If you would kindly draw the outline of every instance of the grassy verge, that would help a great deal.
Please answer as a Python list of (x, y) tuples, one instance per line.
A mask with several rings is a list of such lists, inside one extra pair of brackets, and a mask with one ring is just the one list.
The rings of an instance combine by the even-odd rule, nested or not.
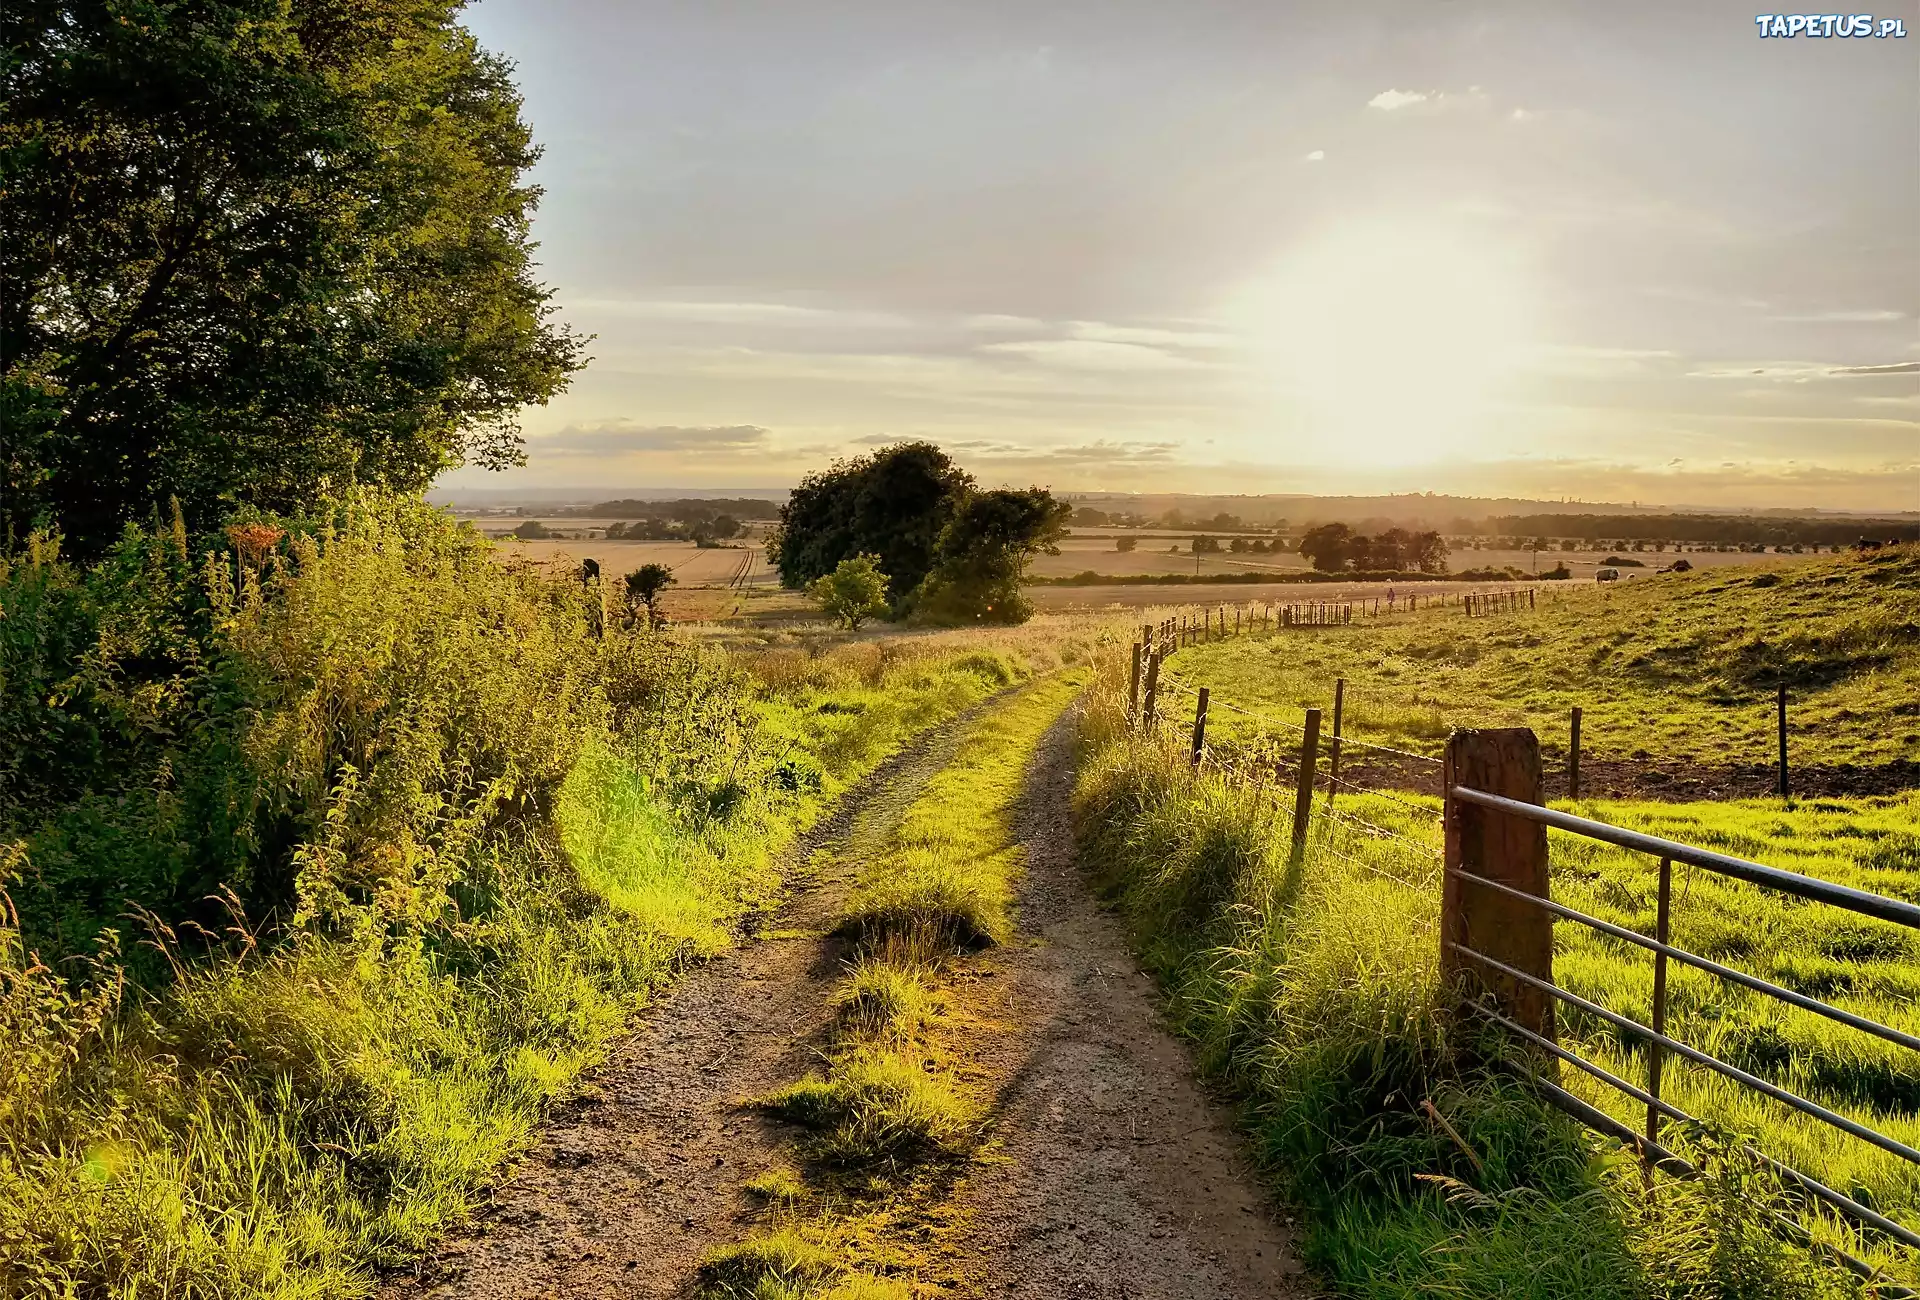
[(690, 959), (728, 943), (728, 923), (778, 890), (779, 851), (834, 798), (908, 738), (1004, 688), (1030, 665), (991, 646), (897, 653), (881, 644), (761, 666), (653, 636), (591, 634), (576, 587), (497, 564), (473, 535), (417, 504), (363, 497), (321, 521), (292, 521), (284, 545), (263, 562), (194, 561), (184, 532), (132, 538), (98, 570), (76, 571), (43, 545), (0, 566), (0, 729), (11, 743), (0, 771), (0, 874), (14, 901), (0, 925), (0, 1294), (333, 1297), (371, 1294), (377, 1267), (405, 1260), (455, 1221), (502, 1160), (525, 1145), (545, 1103), (598, 1058), (631, 1013)]
[(1148, 965), (1165, 984), (1176, 1025), (1197, 1042), (1205, 1070), (1245, 1098), (1247, 1134), (1262, 1165), (1303, 1209), (1307, 1258), (1340, 1293), (1361, 1296), (1803, 1297), (1860, 1294), (1849, 1276), (1770, 1237), (1754, 1212), (1779, 1194), (1737, 1149), (1695, 1148), (1712, 1173), (1703, 1183), (1643, 1182), (1632, 1163), (1534, 1099), (1500, 1065), (1501, 1043), (1447, 1015), (1440, 995), (1437, 937), (1439, 884), (1431, 818), (1397, 800), (1361, 795), (1345, 801), (1347, 811), (1394, 831), (1394, 839), (1322, 818), (1304, 855), (1290, 856), (1286, 842), (1292, 802), (1190, 772), (1182, 745), (1126, 735), (1119, 665), (1104, 670), (1084, 717), (1076, 816), (1083, 852), (1121, 905)]
[(952, 983), (969, 953), (1012, 935), (1011, 907), (1021, 856), (1011, 837), (1011, 812), (1040, 739), (1081, 689), (1085, 677), (1070, 670), (1036, 682), (968, 727), (949, 763), (931, 777), (894, 826), (857, 864), (840, 931), (849, 941), (849, 967), (836, 996), (836, 1023), (825, 1071), (766, 1097), (761, 1104), (798, 1130), (790, 1164), (765, 1172), (747, 1186), (766, 1203), (760, 1232), (711, 1256), (701, 1273), (708, 1294), (717, 1297), (908, 1297), (931, 1269), (924, 1243), (940, 1223), (941, 1208), (982, 1134), (984, 1100), (964, 1079), (970, 1063), (956, 1056), (946, 1031), (957, 1010)]
[[(1455, 726), (1531, 725), (1549, 747), (1565, 744), (1569, 708), (1583, 707), (1583, 746), (1592, 757), (1712, 765), (1772, 762), (1773, 692), (1783, 682), (1792, 692), (1791, 739), (1796, 763), (1826, 765), (1920, 761), (1920, 548), (1910, 546), (1777, 568), (1741, 566), (1674, 574), (1614, 588), (1565, 588), (1533, 611), (1472, 620), (1453, 608), (1185, 649), (1169, 665), (1180, 679), (1210, 685), (1219, 699), (1254, 711), (1328, 707), (1335, 677), (1347, 678), (1346, 729), (1354, 736), (1432, 753)], [(1224, 711), (1214, 721), (1223, 738), (1249, 734), (1258, 724)]]

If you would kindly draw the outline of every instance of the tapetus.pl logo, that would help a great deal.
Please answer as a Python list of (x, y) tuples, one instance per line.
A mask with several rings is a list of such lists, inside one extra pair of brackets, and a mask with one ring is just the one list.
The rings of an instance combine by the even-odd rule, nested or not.
[(1898, 18), (1876, 18), (1869, 14), (1840, 15), (1836, 14), (1758, 14), (1755, 19), (1760, 38), (1904, 38), (1907, 34), (1903, 20)]

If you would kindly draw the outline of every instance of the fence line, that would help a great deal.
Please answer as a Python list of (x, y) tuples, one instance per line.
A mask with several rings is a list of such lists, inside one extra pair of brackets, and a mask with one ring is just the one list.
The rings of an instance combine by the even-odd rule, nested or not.
[[(1326, 791), (1320, 819), (1439, 866), (1441, 959), (1459, 1009), (1503, 1030), (1523, 1051), (1514, 1063), (1548, 1101), (1589, 1127), (1630, 1145), (1649, 1168), (1695, 1178), (1701, 1171), (1661, 1142), (1664, 1122), (1705, 1130), (1713, 1127), (1662, 1098), (1663, 1073), (1670, 1058), (1697, 1066), (1899, 1159), (1920, 1165), (1920, 1149), (1673, 1037), (1666, 1028), (1668, 962), (1675, 962), (1902, 1048), (1920, 1053), (1920, 1036), (1692, 953), (1671, 942), (1672, 865), (1679, 862), (1765, 889), (1920, 931), (1920, 906), (1545, 807), (1538, 739), (1528, 728), (1455, 731), (1442, 759), (1340, 735), (1345, 680), (1336, 684), (1333, 734), (1322, 745), (1320, 709), (1307, 709), (1304, 727), (1269, 718), (1170, 680), (1164, 683), (1196, 701), (1190, 736), (1191, 766), (1276, 796), (1285, 780), (1294, 783), (1293, 851), (1304, 852), (1318, 788)], [(1549, 827), (1659, 858), (1655, 929), (1651, 936), (1591, 916), (1551, 898), (1546, 831)], [(1653, 954), (1654, 992), (1650, 1022), (1644, 1025), (1554, 983), (1551, 922), (1556, 918), (1587, 926)], [(1559, 1043), (1554, 1007), (1569, 1006), (1605, 1022), (1647, 1053), (1647, 1084), (1631, 1083)], [(1348, 750), (1376, 751), (1442, 768), (1440, 812), (1340, 775), (1339, 758)], [(1822, 1206), (1865, 1231), (1920, 1249), (1920, 1232), (1755, 1148), (1752, 1154), (1800, 1197), (1803, 1209)], [(1207, 742), (1207, 716), (1216, 707), (1299, 733), (1297, 759), (1271, 751), (1223, 752)], [(1332, 804), (1339, 790), (1375, 795), (1441, 823), (1443, 849)], [(1548, 1069), (1563, 1061), (1646, 1108), (1644, 1131), (1637, 1131), (1558, 1085)], [(1920, 1300), (1850, 1252), (1814, 1239), (1798, 1221), (1767, 1209), (1779, 1234), (1832, 1257), (1891, 1299)], [(1220, 620), (1168, 620), (1134, 648), (1155, 669), (1174, 647), (1228, 628), (1223, 607)], [(1319, 849), (1373, 875), (1416, 889), (1431, 887), (1323, 842)], [(1494, 593), (1501, 601), (1465, 600), (1470, 618), (1531, 606), (1531, 593)], [(1156, 729), (1151, 696), (1143, 718), (1138, 698), (1129, 701), (1129, 725)], [(1578, 795), (1579, 713), (1574, 711), (1569, 783)], [(1232, 622), (1237, 631), (1253, 623), (1251, 607)], [(1268, 606), (1267, 627), (1289, 625)], [(1323, 748), (1331, 765), (1319, 772)]]

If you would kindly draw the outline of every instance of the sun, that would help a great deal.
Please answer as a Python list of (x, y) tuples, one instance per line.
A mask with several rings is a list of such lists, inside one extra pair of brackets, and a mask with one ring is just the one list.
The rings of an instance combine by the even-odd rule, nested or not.
[(1245, 285), (1228, 304), (1227, 313), (1247, 343), (1267, 401), (1290, 411), (1299, 436), (1287, 453), (1300, 459), (1335, 464), (1423, 463), (1481, 449), (1486, 441), (1489, 404), (1529, 340), (1524, 272), (1513, 253), (1489, 238), (1446, 227), (1398, 220), (1349, 224), (1305, 241)]

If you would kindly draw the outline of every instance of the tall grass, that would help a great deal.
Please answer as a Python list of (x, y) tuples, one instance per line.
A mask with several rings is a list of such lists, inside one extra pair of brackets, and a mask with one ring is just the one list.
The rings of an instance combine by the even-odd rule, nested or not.
[(463, 1214), (475, 1190), (528, 1138), (544, 1103), (595, 1060), (632, 1011), (689, 959), (726, 943), (729, 923), (778, 889), (778, 851), (840, 790), (913, 733), (998, 690), (1026, 668), (1006, 655), (923, 657), (908, 671), (823, 656), (805, 681), (766, 682), (723, 653), (638, 634), (591, 635), (579, 587), (497, 563), (473, 534), (414, 502), (358, 495), (318, 520), (288, 521), (288, 538), (264, 563), (195, 555), (182, 530), (132, 534), (99, 569), (74, 570), (41, 541), (0, 568), (0, 726), (22, 747), (0, 771), (0, 867), (13, 900), (0, 924), (0, 1293), (21, 1295), (346, 1296), (371, 1294), (375, 1267), (404, 1260)]
[(1084, 855), (1131, 925), (1149, 966), (1165, 985), (1174, 1024), (1195, 1041), (1204, 1069), (1244, 1098), (1247, 1134), (1262, 1165), (1301, 1207), (1307, 1258), (1341, 1293), (1372, 1297), (1487, 1296), (1535, 1297), (1820, 1296), (1858, 1293), (1849, 1277), (1780, 1243), (1760, 1227), (1751, 1207), (1779, 1194), (1734, 1151), (1697, 1151), (1711, 1173), (1702, 1183), (1644, 1186), (1628, 1162), (1535, 1098), (1502, 1064), (1502, 1043), (1448, 1013), (1438, 972), (1438, 871), (1431, 820), (1402, 802), (1364, 794), (1343, 801), (1346, 811), (1394, 832), (1391, 837), (1323, 817), (1303, 854), (1288, 849), (1291, 801), (1191, 772), (1182, 744), (1126, 733), (1121, 666), (1106, 664), (1082, 725), (1076, 823)]

